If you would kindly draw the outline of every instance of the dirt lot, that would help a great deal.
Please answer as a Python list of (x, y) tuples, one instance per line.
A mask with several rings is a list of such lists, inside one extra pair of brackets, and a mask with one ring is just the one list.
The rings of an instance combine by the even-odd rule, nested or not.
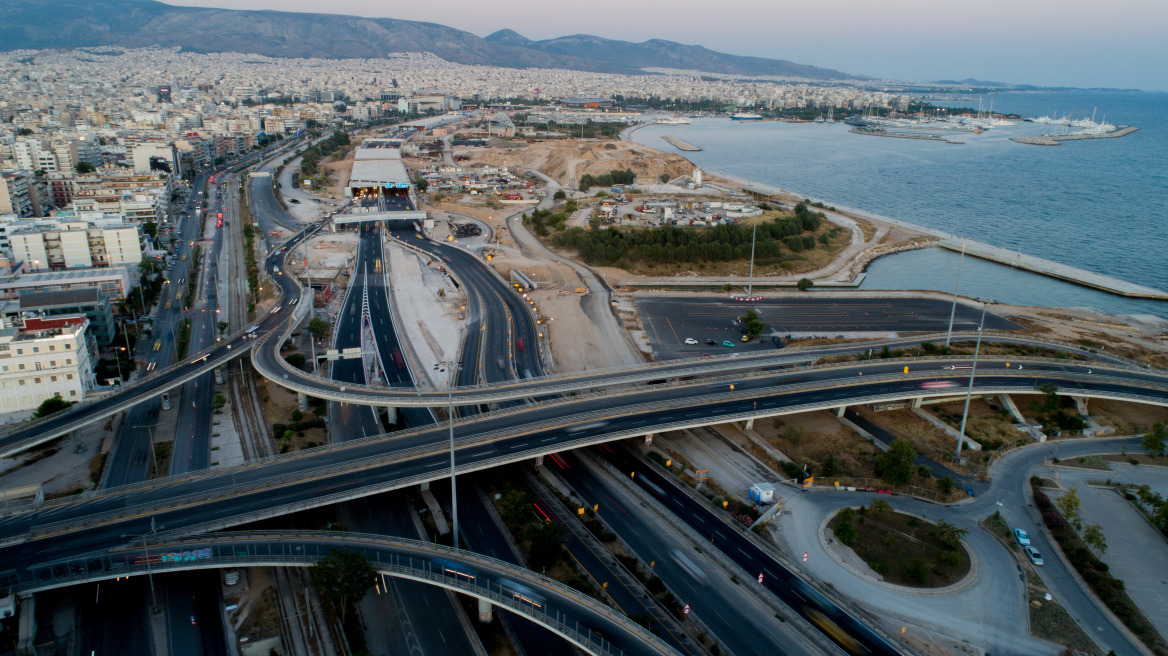
[(602, 141), (558, 140), (532, 143), (523, 148), (476, 148), (465, 151), (471, 158), (465, 165), (514, 166), (535, 169), (565, 185), (577, 182), (584, 174), (598, 175), (620, 169), (632, 169), (639, 179), (656, 180), (664, 172), (672, 178), (693, 174), (694, 165), (681, 156), (656, 150), (633, 142)]
[(865, 406), (855, 408), (860, 415), (884, 429), (910, 442), (918, 453), (922, 454), (957, 471), (971, 475), (975, 475), (984, 469), (989, 453), (985, 451), (963, 450), (964, 465), (957, 465), (950, 461), (956, 445), (956, 440), (926, 420), (907, 409), (902, 409), (875, 413)]
[[(966, 428), (966, 434), (981, 443), (983, 448), (991, 450), (1018, 439), (1022, 434), (1013, 427), (1013, 420), (1005, 409), (1000, 406), (996, 400), (974, 399), (970, 402), (969, 413)], [(959, 430), (963, 409), (963, 403), (959, 402), (927, 406), (928, 410), (954, 428)]]
[(1088, 413), (1099, 421), (1100, 425), (1107, 425), (1115, 427), (1118, 435), (1129, 435), (1144, 431), (1151, 424), (1155, 422), (1168, 423), (1168, 408), (1122, 401), (1113, 400), (1091, 399), (1088, 403)]
[(763, 439), (799, 465), (809, 464), (813, 472), (824, 472), (823, 464), (829, 453), (833, 453), (839, 458), (840, 470), (837, 475), (858, 478), (873, 478), (872, 457), (880, 451), (867, 440), (839, 422), (832, 414), (826, 411), (790, 415), (756, 421), (755, 430)]
[(840, 524), (845, 515), (849, 515), (848, 521), (856, 528), (854, 541), (850, 546), (873, 570), (882, 576), (884, 581), (894, 584), (922, 588), (936, 588), (951, 585), (964, 578), (971, 568), (969, 553), (961, 546), (946, 547), (936, 534), (937, 525), (890, 509), (879, 511), (873, 506), (855, 510), (845, 509), (828, 523), (837, 539), (846, 543), (841, 534)]
[[(298, 409), (298, 398), (296, 393), (278, 385), (273, 384), (257, 375), (257, 388), (262, 402), (265, 421), (270, 425), (279, 423), (288, 426), (294, 423), (291, 418), (292, 412)], [(309, 428), (294, 432), (285, 449), (285, 443), (280, 436), (274, 436), (275, 447), (282, 452), (293, 451), (327, 444), (326, 428)], [(303, 412), (302, 422), (310, 422), (318, 418), (311, 411)]]

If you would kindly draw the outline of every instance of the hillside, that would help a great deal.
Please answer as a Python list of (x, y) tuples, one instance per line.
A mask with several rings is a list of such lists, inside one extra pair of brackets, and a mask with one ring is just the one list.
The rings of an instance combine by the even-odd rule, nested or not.
[(829, 80), (847, 77), (844, 73), (784, 61), (735, 56), (657, 39), (639, 44), (580, 35), (535, 42), (508, 30), (485, 38), (436, 23), (327, 14), (239, 10), (173, 6), (150, 0), (0, 0), (0, 50), (45, 49), (106, 46), (124, 47), (177, 46), (192, 52), (242, 52), (277, 57), (367, 58), (382, 57), (393, 52), (429, 52), (451, 62), (517, 68), (562, 68), (594, 72), (634, 73), (643, 68), (679, 68), (738, 75), (787, 75)]

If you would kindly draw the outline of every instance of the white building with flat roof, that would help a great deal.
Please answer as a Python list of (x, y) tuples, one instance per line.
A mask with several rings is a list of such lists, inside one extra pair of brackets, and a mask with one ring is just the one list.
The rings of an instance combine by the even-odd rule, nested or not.
[(7, 235), (10, 249), (14, 260), (24, 262), (26, 270), (33, 271), (99, 267), (137, 266), (143, 257), (142, 236), (138, 226), (124, 223), (99, 225), (90, 222), (73, 220), (52, 223), (40, 222), (10, 231)]
[(0, 328), (0, 413), (8, 413), (35, 410), (43, 401), (56, 395), (67, 401), (76, 402), (82, 401), (87, 393), (95, 387), (93, 346), (87, 331), (90, 322), (85, 314), (45, 318), (28, 318), (24, 328)]

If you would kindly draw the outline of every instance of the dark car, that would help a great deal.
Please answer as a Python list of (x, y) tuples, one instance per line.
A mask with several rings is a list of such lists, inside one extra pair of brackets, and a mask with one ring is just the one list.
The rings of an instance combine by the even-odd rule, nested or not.
[(785, 343), (782, 338), (776, 336), (772, 336), (772, 342), (776, 348), (785, 348)]
[(706, 345), (717, 345), (718, 343), (716, 340), (712, 339), (706, 339), (705, 342)]

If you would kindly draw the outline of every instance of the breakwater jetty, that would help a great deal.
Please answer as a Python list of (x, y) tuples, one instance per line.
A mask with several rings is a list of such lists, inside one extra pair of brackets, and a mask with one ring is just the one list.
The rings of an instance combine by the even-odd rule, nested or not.
[(862, 128), (853, 128), (849, 132), (857, 134), (882, 137), (906, 139), (932, 141), (953, 144), (962, 144), (965, 142), (950, 139), (934, 134), (910, 134), (891, 132), (886, 131), (882, 129)]
[(1133, 126), (1121, 126), (1115, 130), (1103, 133), (1057, 135), (1047, 135), (1036, 137), (1015, 137), (1010, 140), (1029, 145), (1057, 146), (1064, 141), (1117, 138), (1126, 136), (1140, 129)]
[[(1091, 272), (1085, 270), (983, 243), (967, 240), (965, 246), (965, 254), (1032, 272), (1125, 297), (1161, 300), (1168, 300), (1168, 292)], [(935, 242), (937, 246), (958, 252), (962, 251), (962, 240), (955, 238), (948, 238)]]
[(702, 150), (701, 148), (688, 143), (675, 136), (669, 135), (665, 135), (661, 138), (678, 149), (683, 151), (692, 152), (697, 152)]

